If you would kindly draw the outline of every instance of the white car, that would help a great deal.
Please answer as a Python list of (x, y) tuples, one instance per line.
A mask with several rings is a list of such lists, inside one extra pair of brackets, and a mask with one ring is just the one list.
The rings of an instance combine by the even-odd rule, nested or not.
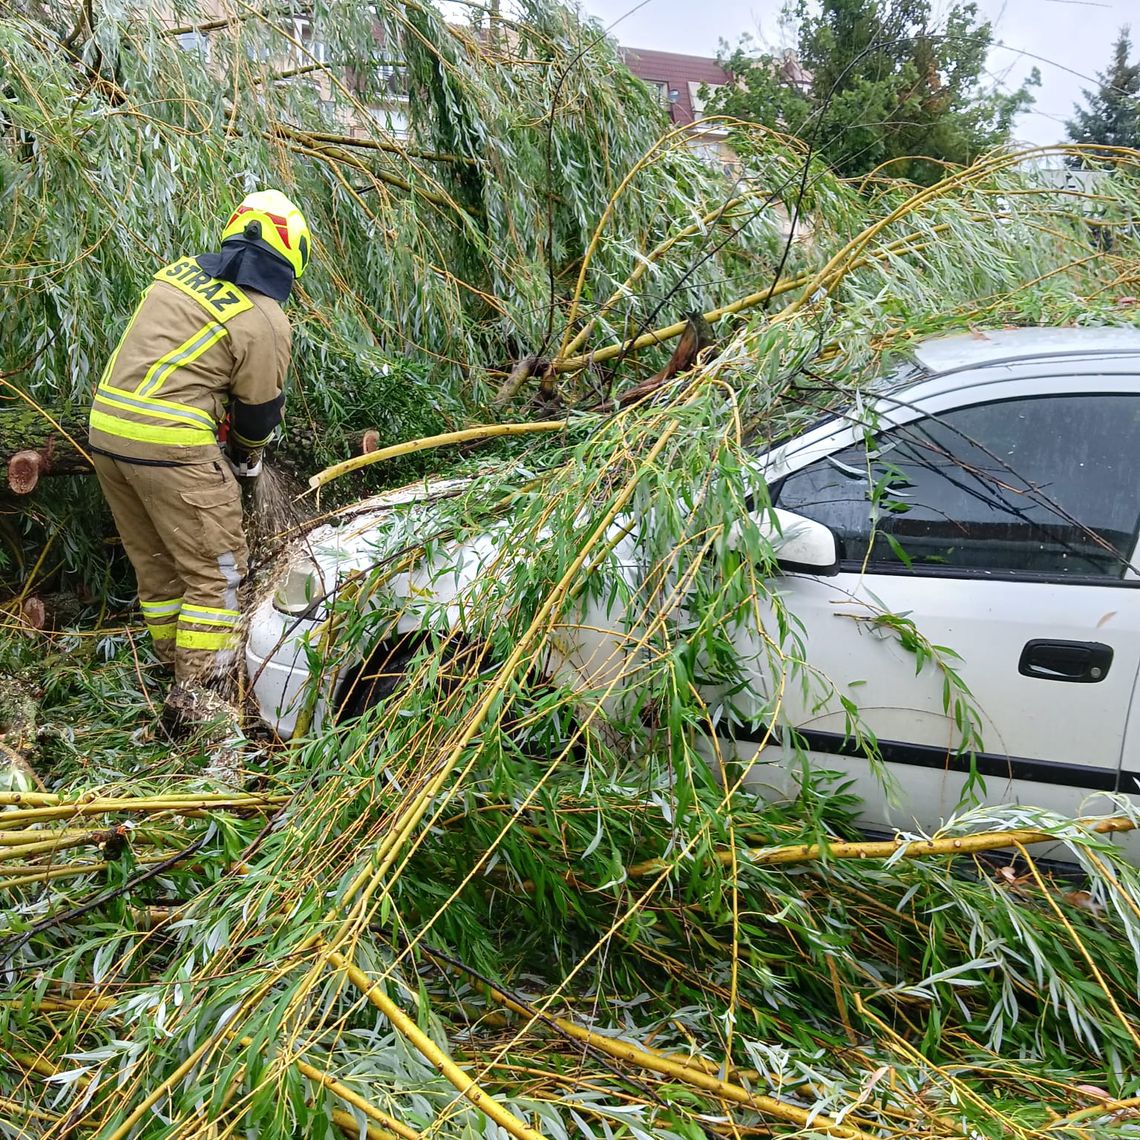
[[(749, 779), (774, 794), (790, 792), (795, 782), (794, 738), (811, 763), (850, 774), (871, 827), (934, 828), (960, 806), (968, 779), (984, 803), (1022, 803), (1070, 814), (1115, 811), (1105, 793), (1140, 798), (1140, 329), (1020, 329), (931, 340), (918, 347), (912, 367), (871, 386), (860, 412), (835, 416), (756, 460), (777, 512), (778, 594), (802, 627), (804, 654), (819, 684), (786, 686), (778, 724), (767, 730), (771, 671), (759, 628), (739, 627), (733, 639), (755, 682), (735, 696), (718, 729), (717, 754), (756, 759)], [(454, 481), (369, 500), (343, 525), (318, 528), (297, 549), (282, 586), (262, 600), (251, 621), (246, 660), (263, 716), (284, 738), (296, 732), (310, 670), (305, 646), (321, 643), (323, 614), (318, 599), (376, 561), (377, 533), (417, 525), (407, 502), (461, 491)], [(449, 551), (444, 574), (428, 560), (386, 587), (404, 602), (443, 606), (450, 621), (461, 622), (459, 598), (500, 552), (495, 528)], [(605, 638), (606, 614), (583, 615), (575, 644), (560, 644), (548, 668), (596, 683), (620, 640)], [(313, 718), (343, 705), (345, 693), (317, 689)], [(852, 703), (875, 741), (850, 731)], [(886, 768), (886, 783), (867, 757), (875, 747)], [(396, 635), (419, 622), (412, 604)], [(341, 670), (339, 684), (351, 684), (353, 670)]]

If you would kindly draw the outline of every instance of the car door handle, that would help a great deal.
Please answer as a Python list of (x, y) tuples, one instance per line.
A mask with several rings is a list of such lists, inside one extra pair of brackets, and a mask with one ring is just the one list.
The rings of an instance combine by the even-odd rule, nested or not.
[(1079, 683), (1098, 683), (1107, 676), (1114, 654), (1113, 647), (1102, 643), (1044, 639), (1034, 639), (1025, 644), (1019, 662), (1019, 673), (1027, 677)]

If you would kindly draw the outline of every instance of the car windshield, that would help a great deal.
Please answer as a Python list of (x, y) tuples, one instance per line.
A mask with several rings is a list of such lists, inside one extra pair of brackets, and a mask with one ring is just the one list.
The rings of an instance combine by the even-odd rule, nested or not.
[(828, 525), (838, 537), (841, 560), (1009, 573), (1121, 578), (1128, 569), (1140, 515), (1140, 396), (1117, 394), (1037, 395), (973, 405), (917, 420), (825, 457), (787, 477), (772, 493), (775, 504)]
[[(874, 398), (878, 398), (901, 391), (919, 382), (930, 378), (931, 374), (916, 361), (912, 360), (888, 369), (863, 384), (859, 390), (863, 394)], [(793, 445), (801, 438), (826, 427), (838, 427), (844, 424), (865, 422), (867, 413), (858, 411), (857, 406), (847, 402), (840, 408), (824, 412), (796, 429), (787, 444)]]

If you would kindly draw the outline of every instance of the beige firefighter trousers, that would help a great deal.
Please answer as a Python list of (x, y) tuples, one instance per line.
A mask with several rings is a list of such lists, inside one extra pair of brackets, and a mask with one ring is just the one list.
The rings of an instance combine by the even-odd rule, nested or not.
[(247, 568), (247, 547), (242, 525), (241, 496), (237, 481), (224, 460), (186, 466), (163, 467), (130, 463), (95, 453), (92, 462), (136, 576), (141, 608), (159, 660), (174, 667), (178, 682), (209, 680), (232, 671), (239, 642), (239, 590)]

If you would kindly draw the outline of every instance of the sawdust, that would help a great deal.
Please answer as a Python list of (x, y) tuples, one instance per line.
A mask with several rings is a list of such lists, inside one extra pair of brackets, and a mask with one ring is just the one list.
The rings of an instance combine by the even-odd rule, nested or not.
[(272, 548), (298, 530), (307, 519), (307, 513), (300, 505), (301, 485), (292, 477), (263, 461), (261, 472), (257, 478), (248, 481), (250, 486), (243, 487), (243, 499), (246, 532), (252, 563), (259, 563), (270, 553)]

